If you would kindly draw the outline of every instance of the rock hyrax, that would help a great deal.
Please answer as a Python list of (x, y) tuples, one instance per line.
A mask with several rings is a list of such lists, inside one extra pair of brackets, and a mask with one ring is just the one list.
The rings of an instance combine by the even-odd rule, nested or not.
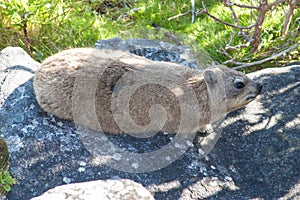
[(221, 65), (201, 71), (186, 68), (177, 64), (153, 61), (121, 51), (102, 50), (91, 48), (78, 48), (63, 51), (52, 56), (45, 60), (36, 72), (34, 79), (34, 89), (38, 102), (43, 109), (61, 118), (72, 120), (91, 129), (111, 133), (141, 133), (161, 130), (168, 133), (187, 132), (195, 132), (205, 125), (209, 124), (223, 117), (228, 113), (244, 106), (254, 99), (260, 93), (261, 85), (251, 80), (244, 74)]

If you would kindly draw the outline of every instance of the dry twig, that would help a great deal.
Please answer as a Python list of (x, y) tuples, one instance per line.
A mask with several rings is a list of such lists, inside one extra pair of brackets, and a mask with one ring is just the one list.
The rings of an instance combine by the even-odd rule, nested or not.
[(207, 9), (202, 9), (204, 10), (198, 11), (196, 12), (196, 16), (201, 14), (205, 14), (217, 21), (223, 24), (234, 28), (241, 29), (250, 29), (255, 26), (257, 25), (255, 24), (254, 24), (247, 26), (237, 26), (233, 24), (231, 24), (220, 19), (216, 17), (209, 13)]
[(273, 55), (270, 57), (257, 61), (249, 63), (236, 62), (232, 61), (233, 62), (229, 62), (225, 63), (228, 64), (230, 63), (235, 65), (239, 65), (239, 66), (232, 68), (236, 70), (237, 70), (252, 66), (259, 65), (264, 63), (275, 59), (294, 49), (296, 49), (299, 45), (298, 43), (294, 45), (283, 51), (278, 53), (278, 54)]
[(233, 46), (226, 45), (225, 49), (228, 50), (237, 50), (242, 48), (246, 48), (250, 46), (252, 40), (251, 40), (245, 44), (241, 44)]
[(222, 54), (231, 59), (232, 59), (232, 56), (223, 48), (219, 49), (221, 50), (217, 50), (217, 52)]
[[(186, 15), (192, 12), (192, 22), (194, 22), (194, 14), (198, 15), (205, 14), (216, 21), (232, 28), (239, 29), (239, 33), (238, 35), (242, 37), (246, 43), (233, 46), (230, 46), (233, 42), (235, 36), (235, 32), (234, 30), (229, 42), (225, 48), (221, 48), (218, 52), (223, 54), (231, 59), (223, 63), (226, 64), (230, 63), (239, 66), (234, 69), (239, 69), (264, 63), (277, 58), (287, 52), (293, 49), (298, 47), (298, 45), (295, 45), (283, 51), (268, 58), (258, 61), (251, 63), (235, 62), (236, 57), (232, 57), (226, 50), (237, 50), (251, 46), (252, 53), (256, 52), (260, 44), (260, 39), (263, 25), (265, 18), (267, 12), (280, 4), (287, 2), (289, 5), (289, 9), (286, 14), (282, 29), (282, 37), (286, 36), (295, 9), (300, 0), (278, 0), (268, 4), (268, 0), (258, 0), (258, 5), (254, 7), (251, 0), (251, 5), (246, 5), (233, 2), (230, 0), (223, 0), (224, 5), (230, 8), (234, 19), (236, 23), (236, 25), (222, 20), (215, 16), (209, 13), (209, 12), (202, 1), (203, 9), (194, 13), (194, 0), (191, 0), (192, 9), (184, 13), (168, 18), (170, 20)], [(242, 26), (240, 22), (238, 17), (235, 12), (233, 6), (249, 9), (257, 11), (257, 18), (255, 22), (248, 26)], [(250, 29), (254, 28), (253, 32), (251, 35), (244, 29)], [(300, 32), (300, 27), (297, 33), (298, 35)], [(252, 17), (251, 20), (252, 23)]]
[(168, 18), (169, 21), (173, 19), (178, 18), (182, 16), (186, 15), (192, 12), (192, 10), (188, 10), (187, 12), (183, 13), (181, 13), (172, 17)]
[[(205, 14), (214, 19), (214, 20), (223, 24), (240, 30), (239, 32), (243, 35), (243, 29), (250, 29), (254, 27), (254, 30), (252, 36), (252, 40), (248, 40), (248, 42), (251, 41), (252, 51), (253, 53), (256, 52), (260, 44), (260, 39), (263, 25), (266, 13), (275, 6), (285, 2), (290, 1), (291, 0), (278, 0), (272, 3), (268, 3), (268, 0), (259, 0), (259, 5), (257, 6), (250, 6), (236, 3), (229, 0), (223, 0), (223, 4), (231, 9), (234, 18), (237, 24), (237, 25), (232, 24), (224, 21), (220, 19), (209, 13), (203, 2), (202, 1), (203, 6), (202, 10), (197, 12), (196, 15), (203, 14)], [(255, 23), (248, 26), (241, 26), (238, 17), (234, 11), (232, 6), (237, 6), (241, 8), (255, 9), (258, 13), (258, 15), (257, 19)], [(291, 19), (290, 19), (292, 15), (296, 5), (300, 0), (293, 0), (290, 4), (290, 8), (285, 20), (284, 27), (283, 32), (283, 37), (285, 32), (286, 35), (286, 30), (287, 30)], [(241, 48), (245, 47), (245, 45), (250, 46), (247, 44), (243, 45), (240, 45)]]
[(258, 9), (258, 7), (241, 4), (237, 4), (239, 3), (232, 2), (229, 0), (224, 0), (223, 3), (224, 5), (229, 7), (232, 6), (236, 6), (242, 8), (254, 9)]
[(29, 13), (28, 12), (24, 12), (21, 17), (22, 18), (22, 22), (21, 26), (24, 34), (24, 40), (25, 46), (27, 50), (27, 52), (30, 53), (28, 54), (32, 56), (31, 46), (31, 42), (29, 37), (28, 30), (27, 28), (29, 27), (27, 25)]
[(297, 4), (298, 2), (299, 4), (300, 0), (292, 0), (292, 3), (290, 0), (286, 0), (290, 7), (289, 8), (288, 12), (286, 14), (285, 20), (284, 20), (282, 28), (282, 32), (281, 36), (284, 38), (286, 37), (292, 17)]

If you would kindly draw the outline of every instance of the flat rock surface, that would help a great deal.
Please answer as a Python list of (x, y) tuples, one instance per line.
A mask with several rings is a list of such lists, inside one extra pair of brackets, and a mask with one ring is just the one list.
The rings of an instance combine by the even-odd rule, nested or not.
[[(228, 115), (218, 129), (222, 134), (217, 144), (211, 153), (203, 159), (199, 156), (197, 147), (191, 145), (181, 157), (169, 165), (158, 170), (140, 173), (131, 173), (107, 166), (105, 159), (95, 159), (87, 150), (80, 140), (76, 126), (71, 122), (63, 120), (43, 111), (38, 105), (33, 91), (32, 80), (37, 63), (26, 56), (22, 50), (13, 48), (0, 51), (0, 135), (8, 144), (11, 155), (10, 172), (17, 179), (17, 183), (7, 195), (9, 200), (26, 200), (40, 195), (51, 188), (65, 184), (97, 180), (120, 179), (129, 179), (141, 184), (158, 200), (171, 199), (300, 199), (300, 66), (294, 66), (262, 70), (249, 75), (264, 83), (261, 96), (246, 107)], [(166, 144), (173, 138), (168, 135), (159, 134), (151, 138), (136, 139), (127, 135), (119, 136), (106, 135), (107, 139), (120, 148), (133, 152), (149, 151), (157, 149)], [(132, 163), (133, 167), (138, 167), (138, 163)], [(113, 158), (118, 159), (118, 155)]]

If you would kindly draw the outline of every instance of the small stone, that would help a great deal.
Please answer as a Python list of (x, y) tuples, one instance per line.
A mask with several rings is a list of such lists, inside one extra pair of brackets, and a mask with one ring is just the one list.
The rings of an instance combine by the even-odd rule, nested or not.
[(85, 172), (86, 169), (83, 167), (79, 167), (78, 170), (78, 172)]
[(47, 119), (43, 119), (43, 125), (49, 126), (49, 123)]
[(117, 161), (121, 160), (122, 156), (122, 155), (118, 153), (114, 153), (116, 154), (113, 154), (112, 158), (115, 160), (119, 160)]
[(235, 167), (232, 165), (229, 167), (229, 170), (233, 172), (237, 172)]
[(136, 169), (139, 167), (138, 163), (132, 163), (132, 167)]
[(61, 128), (63, 125), (63, 123), (61, 122), (57, 122), (57, 126), (58, 124)]
[(20, 130), (25, 133), (27, 132), (27, 127), (25, 127)]
[(67, 184), (71, 183), (71, 179), (67, 177), (63, 177), (63, 182)]
[(83, 161), (79, 161), (79, 163), (78, 164), (83, 167), (87, 165), (87, 163)]
[(193, 143), (191, 141), (187, 140), (186, 142), (187, 146), (192, 147), (194, 147)]
[(108, 138), (106, 136), (102, 136), (99, 138), (103, 141), (108, 141)]
[(39, 141), (43, 141), (45, 138), (45, 134), (43, 132), (39, 131), (35, 134), (35, 138)]
[(198, 152), (200, 155), (200, 156), (204, 156), (205, 154), (205, 152), (200, 148), (199, 147)]
[(165, 158), (168, 162), (169, 160), (170, 162), (171, 158), (170, 156), (166, 156)]
[(204, 173), (208, 170), (204, 167), (206, 166), (201, 166), (200, 168), (200, 172), (203, 173)]
[(187, 147), (183, 144), (179, 143), (175, 143), (175, 147), (181, 149), (183, 149)]
[(225, 176), (224, 180), (227, 181), (232, 181), (233, 179), (229, 176)]
[(35, 107), (34, 103), (33, 105), (32, 103), (29, 107), (29, 110), (33, 110)]

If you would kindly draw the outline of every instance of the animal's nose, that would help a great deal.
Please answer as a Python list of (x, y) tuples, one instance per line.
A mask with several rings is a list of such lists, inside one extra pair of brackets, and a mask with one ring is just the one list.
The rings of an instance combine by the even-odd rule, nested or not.
[(263, 86), (261, 85), (263, 84), (257, 83), (257, 87), (256, 85), (257, 89), (257, 92), (259, 95), (261, 91)]

